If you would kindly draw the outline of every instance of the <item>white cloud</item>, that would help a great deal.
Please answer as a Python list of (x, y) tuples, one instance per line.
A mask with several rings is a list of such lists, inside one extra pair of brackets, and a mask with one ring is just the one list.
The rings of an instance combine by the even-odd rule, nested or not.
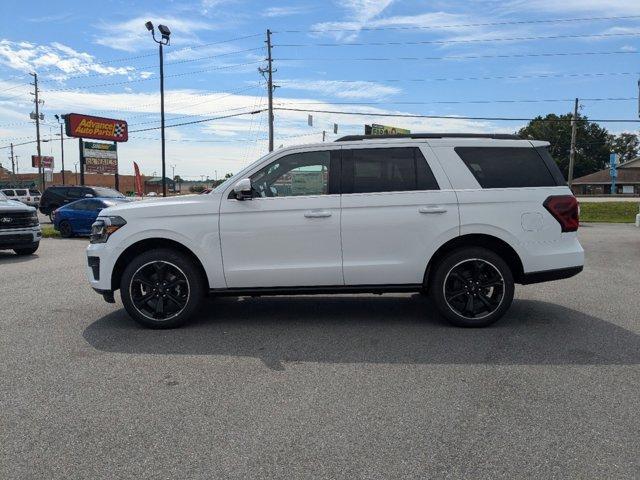
[(263, 16), (272, 18), (275, 17), (282, 17), (302, 14), (307, 12), (311, 9), (307, 6), (283, 6), (279, 7), (275, 5), (274, 7), (270, 7), (264, 10)]
[(345, 82), (326, 80), (284, 79), (281, 82), (283, 86), (289, 89), (307, 91), (323, 95), (347, 99), (380, 99), (402, 92), (399, 88), (368, 81), (363, 81)]
[(162, 24), (167, 25), (171, 31), (171, 43), (176, 45), (194, 43), (199, 42), (196, 33), (199, 31), (213, 29), (212, 25), (205, 22), (168, 16), (160, 17), (153, 15), (144, 15), (119, 23), (110, 23), (104, 22), (97, 25), (102, 34), (95, 36), (95, 43), (114, 49), (132, 52), (151, 49), (153, 45), (150, 32), (145, 28), (145, 22), (151, 20), (156, 27), (156, 35), (158, 35), (157, 25)]
[[(335, 22), (324, 22), (313, 25), (312, 29), (320, 33), (326, 32), (335, 38), (340, 40), (349, 41), (356, 38), (360, 29), (366, 26), (392, 4), (396, 0), (342, 0), (337, 2), (339, 7), (345, 10), (349, 18), (347, 21)], [(332, 30), (339, 30), (344, 29), (345, 31), (332, 32)]]
[(0, 63), (12, 69), (24, 72), (39, 71), (47, 71), (51, 73), (50, 78), (62, 80), (74, 74), (82, 74), (97, 73), (105, 75), (131, 75), (135, 68), (127, 66), (116, 67), (103, 65), (96, 61), (92, 55), (77, 51), (72, 48), (57, 42), (53, 42), (49, 45), (38, 45), (28, 42), (14, 42), (7, 40), (0, 40)]
[(626, 52), (636, 52), (637, 50), (637, 48), (631, 45), (625, 45), (621, 47), (620, 46), (620, 50)]
[(637, 0), (565, 0), (561, 1), (553, 0), (514, 0), (503, 4), (504, 10), (523, 10), (539, 12), (589, 13), (604, 14), (608, 16), (619, 15), (635, 15), (640, 14), (640, 2)]

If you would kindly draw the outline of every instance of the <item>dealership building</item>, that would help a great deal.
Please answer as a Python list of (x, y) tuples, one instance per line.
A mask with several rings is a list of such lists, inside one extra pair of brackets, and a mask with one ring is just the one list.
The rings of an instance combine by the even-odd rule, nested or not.
[[(598, 195), (611, 194), (611, 179), (609, 167), (608, 168), (577, 178), (573, 181), (572, 188), (575, 195)], [(617, 166), (616, 191), (612, 193), (620, 194), (640, 195), (640, 157)]]

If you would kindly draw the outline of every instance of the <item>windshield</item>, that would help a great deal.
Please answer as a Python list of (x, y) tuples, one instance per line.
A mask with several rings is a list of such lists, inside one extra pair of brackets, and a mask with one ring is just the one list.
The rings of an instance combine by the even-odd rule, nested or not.
[(29, 189), (29, 194), (33, 196), (34, 195), (39, 195), (37, 196), (41, 195), (40, 191), (33, 189)]
[(111, 198), (125, 198), (125, 196), (121, 193), (113, 189), (96, 187), (92, 189), (95, 191), (96, 197)]

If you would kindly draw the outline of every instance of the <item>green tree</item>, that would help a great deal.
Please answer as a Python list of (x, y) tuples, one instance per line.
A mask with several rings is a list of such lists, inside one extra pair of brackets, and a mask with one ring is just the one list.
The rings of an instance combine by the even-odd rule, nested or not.
[(611, 135), (610, 139), (611, 147), (611, 151), (618, 154), (618, 163), (623, 163), (629, 161), (638, 157), (640, 142), (637, 135), (625, 132), (615, 136)]
[[(576, 142), (576, 156), (574, 170), (574, 179), (605, 168), (609, 160), (610, 146), (610, 136), (607, 130), (596, 123), (588, 121), (587, 117), (578, 114)], [(550, 152), (566, 179), (568, 175), (568, 171), (571, 141), (571, 114), (558, 115), (554, 114), (549, 114), (544, 117), (539, 116), (530, 121), (528, 125), (521, 129), (518, 133), (522, 138), (548, 141), (550, 145)]]

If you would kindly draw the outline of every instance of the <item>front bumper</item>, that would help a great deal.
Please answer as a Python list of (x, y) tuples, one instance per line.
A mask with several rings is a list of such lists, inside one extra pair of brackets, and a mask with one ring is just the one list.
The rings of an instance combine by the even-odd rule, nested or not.
[(87, 255), (87, 260), (85, 269), (86, 275), (91, 287), (100, 293), (113, 291), (111, 282), (112, 272), (116, 262), (121, 252), (121, 249), (111, 247), (108, 243), (89, 244), (86, 251)]
[(4, 249), (9, 250), (17, 248), (27, 248), (36, 245), (41, 239), (41, 230), (40, 225), (36, 227), (32, 227), (0, 230), (0, 250)]

